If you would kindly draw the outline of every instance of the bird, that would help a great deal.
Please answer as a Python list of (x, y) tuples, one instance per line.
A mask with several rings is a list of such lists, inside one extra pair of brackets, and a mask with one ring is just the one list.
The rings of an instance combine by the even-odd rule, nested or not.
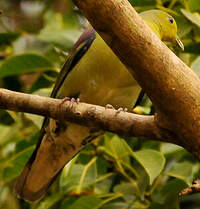
[[(129, 72), (125, 66), (112, 51), (94, 29), (91, 27), (83, 33), (75, 44), (68, 56), (66, 61), (62, 68), (52, 91), (51, 97), (60, 99), (67, 98), (74, 98), (74, 102), (78, 97), (83, 102), (92, 104), (105, 106), (110, 103), (114, 108), (126, 108), (130, 113), (138, 100), (141, 90), (141, 88)], [(41, 129), (39, 138), (36, 147), (34, 151), (17, 180), (14, 186), (14, 192), (20, 198), (30, 202), (35, 202), (41, 200), (45, 195), (49, 187), (59, 174), (64, 166), (88, 143), (104, 133), (103, 131), (69, 122), (62, 122), (49, 118), (45, 118)], [(166, 12), (159, 10), (148, 10), (139, 14), (146, 23), (161, 40), (177, 44), (183, 50), (184, 46), (177, 34), (177, 25), (174, 18)]]

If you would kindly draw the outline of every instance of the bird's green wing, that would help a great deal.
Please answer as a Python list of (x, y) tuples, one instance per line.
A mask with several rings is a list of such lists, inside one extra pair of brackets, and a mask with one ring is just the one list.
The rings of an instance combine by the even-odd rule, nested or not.
[(51, 95), (52, 98), (55, 98), (57, 94), (58, 90), (59, 90), (68, 74), (72, 71), (73, 68), (79, 61), (84, 55), (90, 47), (94, 40), (96, 36), (95, 34), (95, 30), (92, 28), (90, 28), (83, 33), (75, 44), (67, 59), (67, 60), (61, 70), (58, 77)]
[[(95, 39), (96, 35), (95, 34), (95, 30), (92, 28), (90, 28), (83, 33), (75, 44), (68, 57), (60, 72), (52, 92), (51, 95), (52, 98), (55, 98), (57, 93), (68, 74), (72, 71), (73, 67), (75, 66), (88, 50)], [(35, 159), (36, 155), (42, 141), (44, 134), (46, 133), (45, 128), (48, 124), (49, 122), (49, 118), (45, 117), (41, 128), (39, 137), (37, 143), (36, 148), (33, 153), (26, 165), (26, 167), (28, 167), (32, 164)]]

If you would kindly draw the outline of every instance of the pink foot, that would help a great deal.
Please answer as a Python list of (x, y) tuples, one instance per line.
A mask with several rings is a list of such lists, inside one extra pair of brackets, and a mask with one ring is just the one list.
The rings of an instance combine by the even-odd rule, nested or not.
[(129, 109), (120, 107), (119, 109), (118, 107), (116, 114), (120, 113), (121, 112), (127, 112), (128, 110)]
[(71, 109), (72, 108), (74, 103), (78, 103), (77, 104), (81, 101), (80, 100), (78, 97), (77, 99), (73, 98), (66, 97), (64, 98), (63, 98), (60, 105), (64, 104), (66, 101), (70, 101), (69, 108)]
[(107, 104), (105, 107), (105, 109), (111, 109), (115, 110), (115, 109), (111, 104)]

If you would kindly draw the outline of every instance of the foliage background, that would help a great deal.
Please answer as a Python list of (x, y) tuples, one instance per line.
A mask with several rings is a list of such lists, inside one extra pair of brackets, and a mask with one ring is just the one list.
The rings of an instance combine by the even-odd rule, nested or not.
[[(178, 193), (185, 187), (191, 183), (193, 179), (200, 177), (200, 167), (198, 162), (186, 151), (182, 148), (171, 144), (152, 141), (146, 141), (136, 138), (125, 138), (109, 133), (98, 139), (86, 148), (66, 166), (43, 200), (36, 204), (30, 204), (16, 198), (13, 194), (12, 190), (14, 182), (34, 148), (43, 118), (27, 114), (0, 110), (0, 209), (46, 209), (50, 208), (69, 209), (143, 209), (147, 208), (154, 209), (200, 209), (200, 194), (179, 198)], [(45, 0), (41, 1), (27, 0), (0, 0), (0, 7), (3, 11), (0, 21), (0, 86), (12, 90), (48, 96), (58, 73), (64, 62), (69, 51), (83, 30), (86, 23), (70, 0)], [(155, 8), (165, 10), (174, 16), (178, 24), (180, 36), (185, 46), (185, 51), (181, 52), (177, 47), (169, 46), (177, 55), (200, 76), (200, 0), (130, 0), (137, 12)], [(149, 99), (145, 98), (139, 108), (145, 115), (153, 111)]]

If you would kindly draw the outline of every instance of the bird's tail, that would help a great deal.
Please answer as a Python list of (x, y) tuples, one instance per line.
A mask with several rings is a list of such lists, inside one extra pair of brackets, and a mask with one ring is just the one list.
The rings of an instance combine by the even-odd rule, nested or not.
[[(21, 174), (18, 178), (14, 187), (14, 191), (18, 197), (25, 200), (30, 202), (39, 201), (46, 193), (49, 187), (65, 165), (83, 148), (85, 142), (89, 139), (91, 139), (91, 129), (89, 128), (71, 123), (61, 124), (54, 120), (50, 120), (50, 122), (45, 129), (45, 133), (40, 144), (37, 147), (32, 156), (29, 160)], [(92, 138), (95, 138), (93, 133)]]

